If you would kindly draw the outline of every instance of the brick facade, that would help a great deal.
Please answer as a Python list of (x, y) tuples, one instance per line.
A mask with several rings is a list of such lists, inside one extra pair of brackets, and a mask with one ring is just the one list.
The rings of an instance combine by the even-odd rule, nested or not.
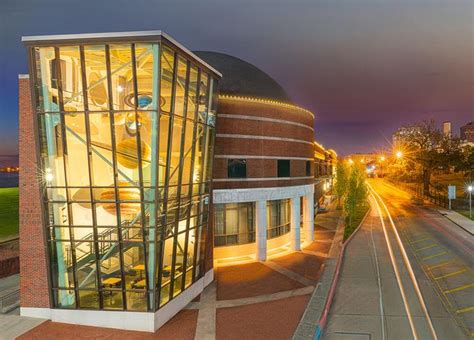
[(30, 84), (29, 79), (25, 77), (20, 77), (19, 82), (19, 164), (20, 168), (19, 183), (19, 190), (20, 200), (19, 204), (20, 242), (20, 300), (21, 307), (31, 307), (46, 308), (50, 307), (47, 264), (46, 259), (46, 249), (42, 220), (40, 190), (37, 171), (34, 114), (32, 107)]

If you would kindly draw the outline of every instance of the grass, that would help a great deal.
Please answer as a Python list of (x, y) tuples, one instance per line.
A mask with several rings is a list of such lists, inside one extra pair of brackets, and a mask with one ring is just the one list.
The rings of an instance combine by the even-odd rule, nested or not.
[(19, 229), (19, 193), (18, 188), (0, 188), (0, 238), (11, 236), (18, 235)]
[(473, 216), (471, 219), (469, 215), (469, 210), (457, 210), (455, 211), (466, 217), (469, 218), (474, 221), (474, 208), (473, 211)]
[(369, 209), (369, 205), (367, 201), (365, 203), (358, 206), (357, 206), (354, 217), (351, 224), (350, 225), (349, 220), (347, 217), (345, 221), (344, 237), (344, 241), (347, 240), (354, 231), (359, 225)]

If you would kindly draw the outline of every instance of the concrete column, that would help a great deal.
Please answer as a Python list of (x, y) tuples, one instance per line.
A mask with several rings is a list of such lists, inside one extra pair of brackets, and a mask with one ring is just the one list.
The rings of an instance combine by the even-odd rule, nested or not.
[(312, 242), (314, 239), (314, 194), (310, 193), (303, 198), (303, 227), (305, 231), (305, 238), (306, 242)]
[(256, 234), (257, 256), (257, 261), (266, 261), (267, 253), (267, 214), (266, 201), (257, 201), (255, 205), (255, 212)]
[(296, 198), (291, 198), (291, 249), (295, 251), (299, 251), (301, 249), (300, 228), (300, 197), (294, 197)]

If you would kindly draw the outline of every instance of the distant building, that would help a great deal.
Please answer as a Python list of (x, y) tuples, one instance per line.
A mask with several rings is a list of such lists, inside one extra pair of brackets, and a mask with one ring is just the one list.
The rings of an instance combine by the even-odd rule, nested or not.
[(474, 143), (474, 122), (470, 122), (460, 128), (460, 136), (461, 140), (465, 143)]
[(443, 123), (443, 135), (449, 138), (451, 138), (452, 134), (452, 128), (451, 123), (450, 121), (446, 121), (444, 122)]

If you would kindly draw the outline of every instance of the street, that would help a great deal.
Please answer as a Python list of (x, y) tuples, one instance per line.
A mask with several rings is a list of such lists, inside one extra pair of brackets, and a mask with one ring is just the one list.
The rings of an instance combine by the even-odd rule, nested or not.
[(371, 211), (363, 223), (361, 228), (347, 247), (334, 301), (329, 316), (328, 324), (324, 334), (324, 339), (355, 338), (398, 339), (456, 339), (469, 338), (474, 333), (474, 304), (473, 245), (472, 236), (444, 217), (433, 208), (414, 204), (411, 200), (411, 195), (380, 179), (369, 180)]

